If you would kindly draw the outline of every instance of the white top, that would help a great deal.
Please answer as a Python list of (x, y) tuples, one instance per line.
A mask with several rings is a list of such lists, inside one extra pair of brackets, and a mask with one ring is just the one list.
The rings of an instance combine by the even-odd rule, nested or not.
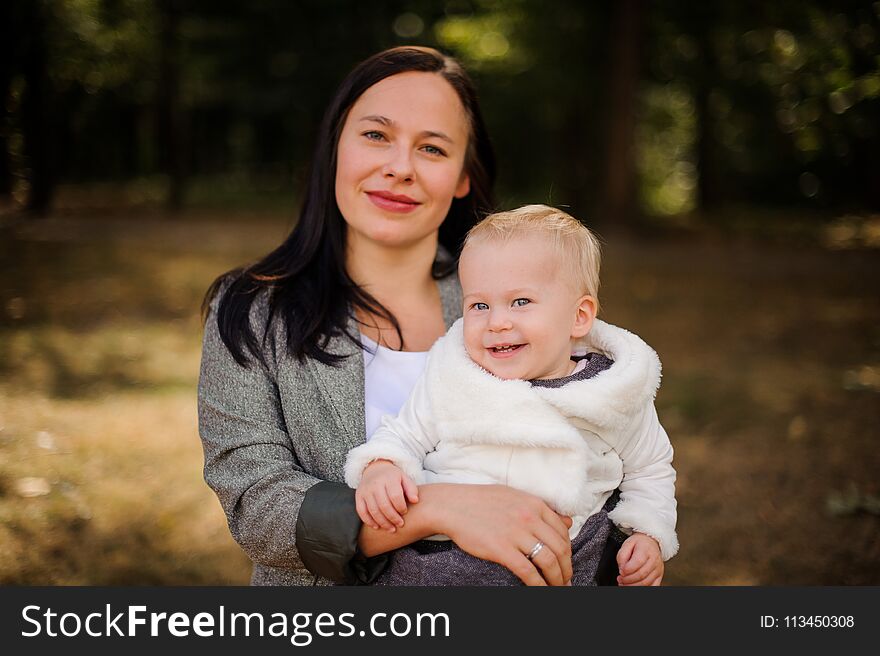
[(361, 340), (366, 348), (364, 352), (365, 414), (366, 439), (368, 440), (379, 426), (384, 415), (397, 415), (414, 388), (416, 382), (424, 370), (427, 360), (428, 352), (414, 352), (393, 350), (378, 344), (361, 333)]

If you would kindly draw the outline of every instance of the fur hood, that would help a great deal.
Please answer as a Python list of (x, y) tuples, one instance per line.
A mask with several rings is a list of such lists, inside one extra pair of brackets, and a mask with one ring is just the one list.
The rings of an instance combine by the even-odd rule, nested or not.
[[(572, 382), (560, 388), (537, 387), (524, 380), (502, 380), (491, 375), (471, 360), (465, 349), (463, 335), (463, 320), (459, 319), (432, 348), (426, 368), (426, 379), (434, 415), (442, 419), (437, 426), (441, 439), (456, 443), (491, 442), (535, 447), (578, 448), (583, 439), (565, 418), (576, 418), (580, 427), (596, 433), (614, 448), (617, 442), (615, 438), (628, 427), (634, 415), (654, 399), (660, 382), (661, 363), (655, 351), (635, 334), (596, 319), (589, 334), (578, 346), (578, 352), (597, 351), (614, 361), (610, 368), (589, 379)], [(504, 431), (499, 431), (499, 417), (503, 417)]]

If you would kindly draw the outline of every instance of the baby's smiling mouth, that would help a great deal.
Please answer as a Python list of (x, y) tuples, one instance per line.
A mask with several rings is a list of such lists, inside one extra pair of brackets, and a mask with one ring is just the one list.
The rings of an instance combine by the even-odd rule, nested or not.
[(488, 347), (488, 350), (494, 353), (505, 354), (514, 352), (518, 350), (524, 346), (524, 344), (505, 344), (491, 347)]

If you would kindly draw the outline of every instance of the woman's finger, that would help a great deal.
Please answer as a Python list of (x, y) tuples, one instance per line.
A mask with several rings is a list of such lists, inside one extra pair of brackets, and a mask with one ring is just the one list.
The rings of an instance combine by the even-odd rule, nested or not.
[(562, 537), (567, 539), (569, 534), (569, 529), (572, 524), (572, 520), (569, 516), (561, 515), (555, 512), (546, 505), (542, 510), (540, 518)]
[[(536, 540), (541, 540), (545, 545), (534, 559), (551, 585), (566, 585), (570, 580), (573, 573), (571, 557), (572, 556), (571, 545), (568, 532), (562, 537), (550, 526), (537, 527), (535, 534)], [(561, 580), (547, 578), (544, 564), (548, 562), (542, 554), (546, 551), (551, 555), (558, 566)]]
[(535, 530), (536, 536), (550, 546), (556, 555), (562, 572), (563, 584), (567, 584), (570, 580), (573, 572), (571, 561), (571, 544), (569, 536), (569, 529), (573, 523), (571, 517), (558, 514), (548, 507), (543, 506), (540, 518), (547, 530), (542, 529), (540, 525)]
[(500, 564), (506, 567), (527, 586), (547, 586), (548, 583), (535, 566), (533, 562), (529, 560), (519, 551), (514, 550), (508, 553), (508, 557), (503, 561)]
[[(560, 561), (565, 559), (561, 556), (558, 556), (552, 549), (542, 542), (543, 546), (531, 559), (532, 564), (538, 568), (547, 585), (558, 586), (564, 585), (566, 581)], [(533, 549), (529, 549), (530, 554)]]

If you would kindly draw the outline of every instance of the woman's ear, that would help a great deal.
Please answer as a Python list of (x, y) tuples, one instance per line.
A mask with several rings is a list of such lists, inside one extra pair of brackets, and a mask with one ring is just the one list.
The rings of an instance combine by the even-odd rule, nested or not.
[(589, 295), (584, 295), (578, 301), (575, 319), (572, 329), (571, 336), (574, 339), (582, 338), (588, 334), (591, 328), (596, 315), (597, 304), (595, 299)]
[(463, 171), (457, 187), (454, 194), (454, 197), (459, 199), (467, 196), (470, 191), (470, 182), (468, 174)]

